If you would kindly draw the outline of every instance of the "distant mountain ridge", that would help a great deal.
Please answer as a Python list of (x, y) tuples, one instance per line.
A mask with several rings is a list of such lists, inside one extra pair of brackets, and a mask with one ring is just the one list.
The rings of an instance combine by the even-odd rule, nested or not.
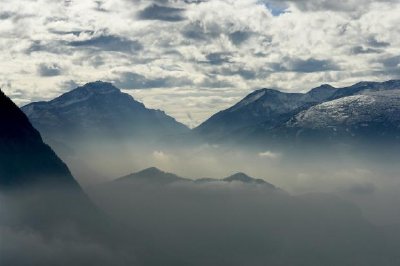
[[(335, 88), (329, 85), (323, 85), (313, 89), (306, 93), (286, 93), (275, 90), (267, 89), (258, 90), (250, 94), (233, 106), (214, 115), (199, 126), (193, 130), (208, 141), (218, 143), (233, 140), (237, 142), (246, 142), (246, 139), (254, 142), (258, 140), (270, 142), (278, 141), (300, 141), (318, 136), (326, 139), (345, 138), (361, 138), (365, 136), (371, 137), (383, 135), (378, 128), (382, 127), (385, 136), (390, 136), (394, 139), (400, 138), (400, 130), (396, 116), (400, 111), (399, 103), (400, 91), (400, 80), (392, 80), (384, 82), (361, 82), (348, 87), (340, 88)], [(320, 130), (317, 121), (335, 131), (334, 133)], [(333, 116), (337, 112), (342, 113), (341, 120), (337, 119), (335, 123), (331, 124)], [(358, 104), (352, 104), (351, 99), (358, 99)], [(351, 121), (357, 121), (357, 125), (350, 125)], [(357, 130), (349, 129), (357, 126)], [(342, 133), (337, 135), (336, 130)], [(358, 130), (361, 126), (364, 130)]]
[(333, 96), (337, 89), (328, 85), (323, 85), (313, 89), (307, 93), (287, 93), (271, 89), (263, 89), (257, 90), (250, 94), (230, 108), (219, 112), (194, 129), (195, 132), (210, 139), (217, 140), (226, 134), (234, 131), (261, 123), (266, 123), (270, 128), (278, 125), (300, 110), (302, 110), (319, 103)]
[(32, 123), (42, 134), (51, 139), (59, 141), (65, 139), (78, 138), (76, 139), (87, 138), (101, 137), (112, 138), (128, 138), (137, 137), (153, 139), (160, 138), (165, 135), (188, 133), (188, 128), (163, 112), (159, 110), (148, 109), (141, 103), (137, 101), (130, 95), (122, 92), (111, 84), (106, 82), (96, 81), (77, 88), (62, 95), (48, 102), (37, 102), (31, 103), (21, 108), (28, 117)]
[(193, 180), (188, 178), (181, 177), (172, 173), (165, 172), (155, 167), (150, 167), (135, 173), (124, 176), (116, 179), (111, 182), (122, 183), (137, 182), (150, 184), (152, 185), (157, 184), (161, 184), (163, 185), (178, 182), (185, 182), (198, 183), (223, 182), (236, 182), (246, 184), (253, 184), (264, 185), (269, 187), (273, 189), (277, 189), (275, 186), (261, 179), (254, 178), (249, 176), (244, 173), (237, 173), (222, 179), (206, 178), (202, 178)]
[(269, 127), (273, 127), (286, 120), (293, 114), (308, 107), (318, 103), (332, 96), (337, 90), (329, 85), (324, 85), (309, 91), (311, 92), (305, 94), (299, 93), (286, 93), (270, 89), (264, 89), (258, 90), (250, 94), (233, 106), (214, 115), (199, 126), (193, 130), (204, 137), (218, 140), (223, 135), (239, 129), (265, 122), (267, 123)]

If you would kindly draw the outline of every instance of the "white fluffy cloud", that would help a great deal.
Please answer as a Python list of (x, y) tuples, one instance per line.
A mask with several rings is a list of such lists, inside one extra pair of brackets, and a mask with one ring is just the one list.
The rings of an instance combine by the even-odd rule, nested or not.
[(383, 80), (399, 77), (400, 27), (400, 3), (396, 1), (369, 1), (354, 0), (337, 2), (320, 0), (305, 1), (249, 0), (220, 0), (204, 1), (160, 0), (147, 1), (135, 0), (69, 0), (61, 1), (39, 0), (2, 0), (0, 14), (0, 87), (21, 105), (35, 100), (51, 98), (71, 88), (71, 84), (80, 84), (95, 80), (112, 81), (150, 107), (162, 109), (191, 126), (195, 126), (215, 112), (229, 106), (254, 89), (262, 87), (278, 88), (289, 91), (303, 91), (320, 84), (345, 85), (362, 80)]

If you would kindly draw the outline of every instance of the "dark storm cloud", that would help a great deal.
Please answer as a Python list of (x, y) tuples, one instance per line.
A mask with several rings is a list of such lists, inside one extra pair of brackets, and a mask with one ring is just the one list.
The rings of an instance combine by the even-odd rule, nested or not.
[(56, 64), (47, 64), (43, 63), (38, 66), (38, 74), (43, 77), (48, 77), (61, 75), (62, 74), (62, 70), (60, 66)]
[(115, 81), (115, 86), (125, 89), (139, 89), (160, 88), (177, 87), (185, 85), (189, 85), (194, 84), (189, 79), (183, 78), (168, 77), (162, 78), (158, 78), (150, 79), (140, 74), (130, 72), (126, 72), (121, 74), (119, 79)]
[(274, 71), (283, 72), (287, 71), (303, 73), (321, 72), (326, 71), (339, 70), (339, 68), (333, 61), (325, 59), (321, 60), (313, 58), (305, 59), (301, 59), (283, 58), (281, 63), (276, 63), (272, 64), (272, 68)]
[(185, 20), (184, 11), (184, 9), (165, 6), (157, 5), (158, 4), (153, 4), (140, 11), (139, 14), (139, 18), (145, 20), (158, 20), (172, 22), (176, 22), (180, 21)]
[(108, 51), (126, 52), (128, 53), (137, 51), (143, 49), (143, 47), (141, 43), (135, 40), (131, 40), (124, 37), (113, 35), (99, 35), (101, 36), (96, 36), (86, 40), (73, 41), (68, 43), (69, 46), (76, 47), (82, 47), (93, 48)]

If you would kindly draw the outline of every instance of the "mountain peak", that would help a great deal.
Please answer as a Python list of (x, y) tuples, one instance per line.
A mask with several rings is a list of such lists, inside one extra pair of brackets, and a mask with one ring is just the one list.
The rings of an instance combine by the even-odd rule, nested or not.
[(309, 92), (317, 91), (321, 91), (324, 90), (322, 91), (329, 90), (335, 90), (336, 88), (328, 84), (323, 84), (310, 90)]
[(264, 180), (251, 177), (245, 174), (246, 173), (239, 172), (223, 179), (224, 181), (229, 182), (236, 182), (234, 181), (245, 183), (265, 184), (268, 184)]
[(254, 103), (261, 99), (262, 100), (263, 100), (265, 96), (270, 96), (282, 94), (283, 93), (277, 90), (267, 88), (263, 88), (263, 89), (256, 90), (251, 93), (248, 95), (234, 106), (232, 108), (230, 111), (235, 111), (243, 107)]
[(147, 168), (138, 172), (137, 174), (164, 174), (167, 173), (161, 170), (156, 167), (150, 167), (148, 168)]
[[(85, 142), (96, 138), (129, 139), (136, 137), (147, 139), (158, 139), (165, 136), (176, 134), (187, 133), (188, 128), (171, 117), (162, 112), (153, 109), (149, 109), (142, 103), (134, 99), (130, 94), (122, 92), (110, 83), (101, 81), (94, 81), (86, 84), (63, 94), (52, 100), (45, 102), (33, 102), (21, 108), (28, 117), (32, 123), (42, 134), (45, 138), (69, 146), (76, 146), (76, 140)], [(75, 149), (79, 147), (72, 147)]]
[(151, 182), (155, 183), (166, 184), (179, 181), (184, 181), (188, 179), (183, 178), (171, 173), (165, 172), (155, 167), (150, 167), (135, 173), (119, 178), (115, 181), (140, 181)]
[(99, 93), (103, 94), (106, 93), (119, 92), (120, 90), (108, 82), (98, 81), (94, 81), (96, 82), (91, 82), (87, 83), (81, 87), (79, 87), (76, 89), (82, 88), (86, 89), (95, 93)]
[(90, 98), (95, 95), (105, 95), (117, 93), (121, 93), (121, 91), (110, 83), (101, 81), (97, 81), (88, 83), (84, 85), (76, 88), (68, 92), (53, 100), (52, 102), (66, 102), (70, 103), (70, 102), (74, 103), (74, 99), (79, 102), (86, 100)]

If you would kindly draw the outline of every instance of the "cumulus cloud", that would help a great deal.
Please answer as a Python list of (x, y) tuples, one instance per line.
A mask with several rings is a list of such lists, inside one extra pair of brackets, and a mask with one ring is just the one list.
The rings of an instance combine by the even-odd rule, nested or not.
[[(147, 1), (135, 0), (75, 1), (59, 2), (21, 0), (3, 2), (0, 17), (0, 66), (3, 71), (0, 77), (0, 82), (12, 81), (14, 88), (25, 90), (23, 102), (32, 101), (33, 90), (40, 90), (41, 99), (48, 99), (54, 96), (55, 88), (65, 81), (72, 80), (80, 84), (95, 80), (116, 80), (126, 88), (135, 88), (135, 94), (144, 100), (146, 105), (166, 110), (176, 115), (182, 122), (199, 123), (227, 105), (218, 105), (217, 102), (236, 102), (254, 89), (265, 87), (280, 88), (289, 91), (303, 91), (324, 83), (330, 83), (335, 86), (347, 85), (362, 80), (380, 80), (398, 77), (396, 59), (400, 46), (399, 17), (400, 3), (394, 0), (374, 1), (353, 0), (336, 2), (319, 0), (306, 1), (250, 0), (181, 1), (161, 0)], [(45, 62), (55, 62), (69, 71), (56, 70), (38, 71), (38, 66)], [(187, 111), (192, 114), (193, 121), (186, 116)], [(186, 105), (190, 96), (191, 107)], [(205, 110), (201, 109), (206, 105), (210, 107)], [(49, 73), (54, 78), (48, 79)]]

